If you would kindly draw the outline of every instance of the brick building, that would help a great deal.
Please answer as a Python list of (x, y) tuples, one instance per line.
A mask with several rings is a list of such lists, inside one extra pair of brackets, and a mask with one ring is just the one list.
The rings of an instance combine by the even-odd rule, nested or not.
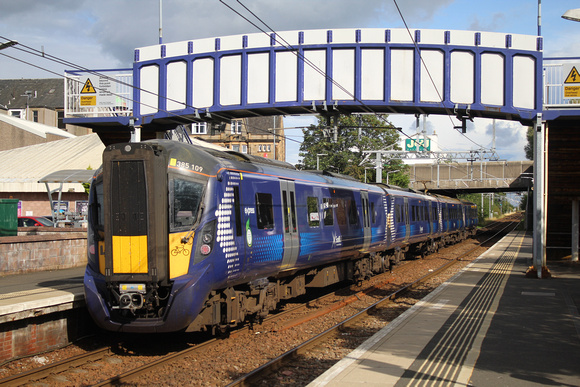
[[(77, 126), (63, 124), (64, 112), (64, 80), (59, 78), (55, 79), (0, 79), (0, 129), (0, 150), (12, 149), (18, 147), (53, 141), (67, 137), (62, 134), (63, 132), (77, 136), (89, 134), (92, 130)], [(51, 131), (39, 126), (39, 132), (34, 130), (35, 125), (43, 125), (55, 129)]]
[(239, 152), (281, 161), (285, 161), (286, 149), (283, 120), (283, 116), (274, 116), (270, 117), (255, 117), (232, 120), (231, 124), (223, 125), (219, 125), (207, 123), (194, 123), (189, 125), (192, 137)]

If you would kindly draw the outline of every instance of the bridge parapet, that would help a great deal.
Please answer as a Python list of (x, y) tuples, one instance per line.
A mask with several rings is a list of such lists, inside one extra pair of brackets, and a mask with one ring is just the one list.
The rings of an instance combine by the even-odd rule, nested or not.
[(543, 81), (544, 85), (543, 92), (544, 109), (543, 116), (544, 120), (552, 120), (563, 117), (580, 117), (580, 57), (559, 57), (557, 58), (544, 58), (543, 64), (544, 70)]
[(137, 124), (159, 130), (175, 125), (178, 120), (227, 120), (255, 115), (326, 114), (361, 112), (451, 114), (463, 120), (474, 117), (501, 118), (531, 123), (541, 109), (542, 39), (535, 36), (467, 31), (386, 29), (336, 29), (296, 31), (264, 34), (259, 33), (194, 40), (137, 48), (133, 67), (134, 103), (133, 113)]
[(352, 112), (450, 113), (460, 116), (498, 117), (526, 121), (533, 119), (541, 105), (536, 88), (541, 78), (541, 37), (465, 31), (415, 30), (410, 33), (404, 29), (338, 29), (240, 35), (173, 43), (135, 49), (134, 77), (137, 88), (135, 99), (141, 103), (136, 106), (136, 115), (143, 117), (143, 124), (159, 122), (173, 114), (195, 116), (216, 113), (227, 119), (256, 114), (300, 114)]
[(487, 192), (497, 191), (510, 192), (527, 191), (532, 185), (533, 161), (496, 161), (492, 162), (457, 163), (445, 164), (416, 164), (411, 166), (411, 178), (410, 187), (419, 190), (455, 190), (473, 192)]

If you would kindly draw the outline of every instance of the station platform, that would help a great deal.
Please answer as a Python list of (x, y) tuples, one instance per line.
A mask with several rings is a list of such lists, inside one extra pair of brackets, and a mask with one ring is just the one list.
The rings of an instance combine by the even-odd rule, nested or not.
[(532, 261), (532, 237), (522, 232), (512, 232), (497, 244), (451, 279), (392, 322), (312, 382), (308, 386), (416, 386), (449, 385), (485, 387), (490, 386), (544, 386), (549, 385), (580, 386), (580, 264), (562, 261), (547, 263), (553, 277), (547, 279), (529, 278), (524, 275)]
[(44, 271), (25, 274), (17, 274), (0, 277), (0, 323), (10, 322), (31, 317), (74, 308), (80, 304), (84, 304), (83, 278), (86, 266), (58, 270)]

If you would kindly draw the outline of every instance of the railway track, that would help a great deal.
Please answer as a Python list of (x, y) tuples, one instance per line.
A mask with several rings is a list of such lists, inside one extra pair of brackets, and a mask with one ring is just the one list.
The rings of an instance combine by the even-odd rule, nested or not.
[[(390, 294), (346, 320), (338, 324), (285, 353), (244, 376), (229, 384), (228, 387), (249, 386), (254, 386), (263, 381), (271, 374), (296, 357), (304, 355), (313, 348), (330, 339), (339, 336), (344, 329), (354, 326), (361, 320), (367, 317), (379, 308), (405, 295), (412, 290), (451, 267), (467, 255), (478, 248), (479, 246), (466, 252), (412, 283)], [(506, 225), (501, 225), (499, 229), (494, 226), (489, 229), (495, 232), (480, 245), (493, 241), (497, 242), (499, 236), (503, 236), (514, 229), (519, 222), (509, 223)]]
[[(325, 340), (339, 335), (346, 329), (370, 314), (382, 305), (401, 297), (454, 264), (469, 252), (453, 259), (447, 259), (448, 262), (401, 289), (390, 293), (386, 296), (366, 307), (359, 312), (293, 348), (250, 372), (239, 372), (242, 376), (229, 385), (234, 386), (252, 385), (258, 380), (270, 375), (296, 356), (300, 356)], [(270, 332), (281, 333), (286, 331), (361, 300), (362, 298), (386, 292), (384, 288), (392, 282), (400, 268), (396, 268), (393, 273), (375, 277), (365, 289), (347, 296), (337, 297), (338, 291), (328, 294), (298, 306), (292, 307), (265, 320), (263, 325), (271, 325)], [(63, 385), (55, 375), (65, 375), (61, 380), (70, 382), (66, 375), (76, 369), (81, 369), (99, 362), (116, 362), (115, 358), (120, 356), (122, 361), (127, 355), (127, 350), (122, 348), (122, 343), (80, 355), (0, 380), (0, 385), (27, 385), (40, 380), (52, 380), (54, 385)], [(187, 359), (197, 358), (201, 354), (209, 352), (228, 341), (214, 338), (165, 355), (159, 356), (154, 361), (143, 361), (142, 365), (120, 372), (109, 378), (95, 383), (83, 383), (83, 385), (101, 386), (136, 383), (162, 367)], [(259, 333), (249, 326), (229, 333), (229, 339), (233, 340), (237, 337)], [(479, 246), (487, 244), (491, 237), (477, 244)], [(486, 229), (494, 230), (497, 226), (491, 225)]]

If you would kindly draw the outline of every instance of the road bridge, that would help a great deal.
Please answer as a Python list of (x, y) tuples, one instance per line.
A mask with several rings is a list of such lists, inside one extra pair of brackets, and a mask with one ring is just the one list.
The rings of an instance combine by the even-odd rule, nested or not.
[(410, 165), (411, 188), (422, 191), (426, 189), (430, 192), (444, 194), (498, 192), (525, 192), (532, 188), (533, 168), (533, 161), (481, 161), (483, 162), (426, 164), (416, 164)]

